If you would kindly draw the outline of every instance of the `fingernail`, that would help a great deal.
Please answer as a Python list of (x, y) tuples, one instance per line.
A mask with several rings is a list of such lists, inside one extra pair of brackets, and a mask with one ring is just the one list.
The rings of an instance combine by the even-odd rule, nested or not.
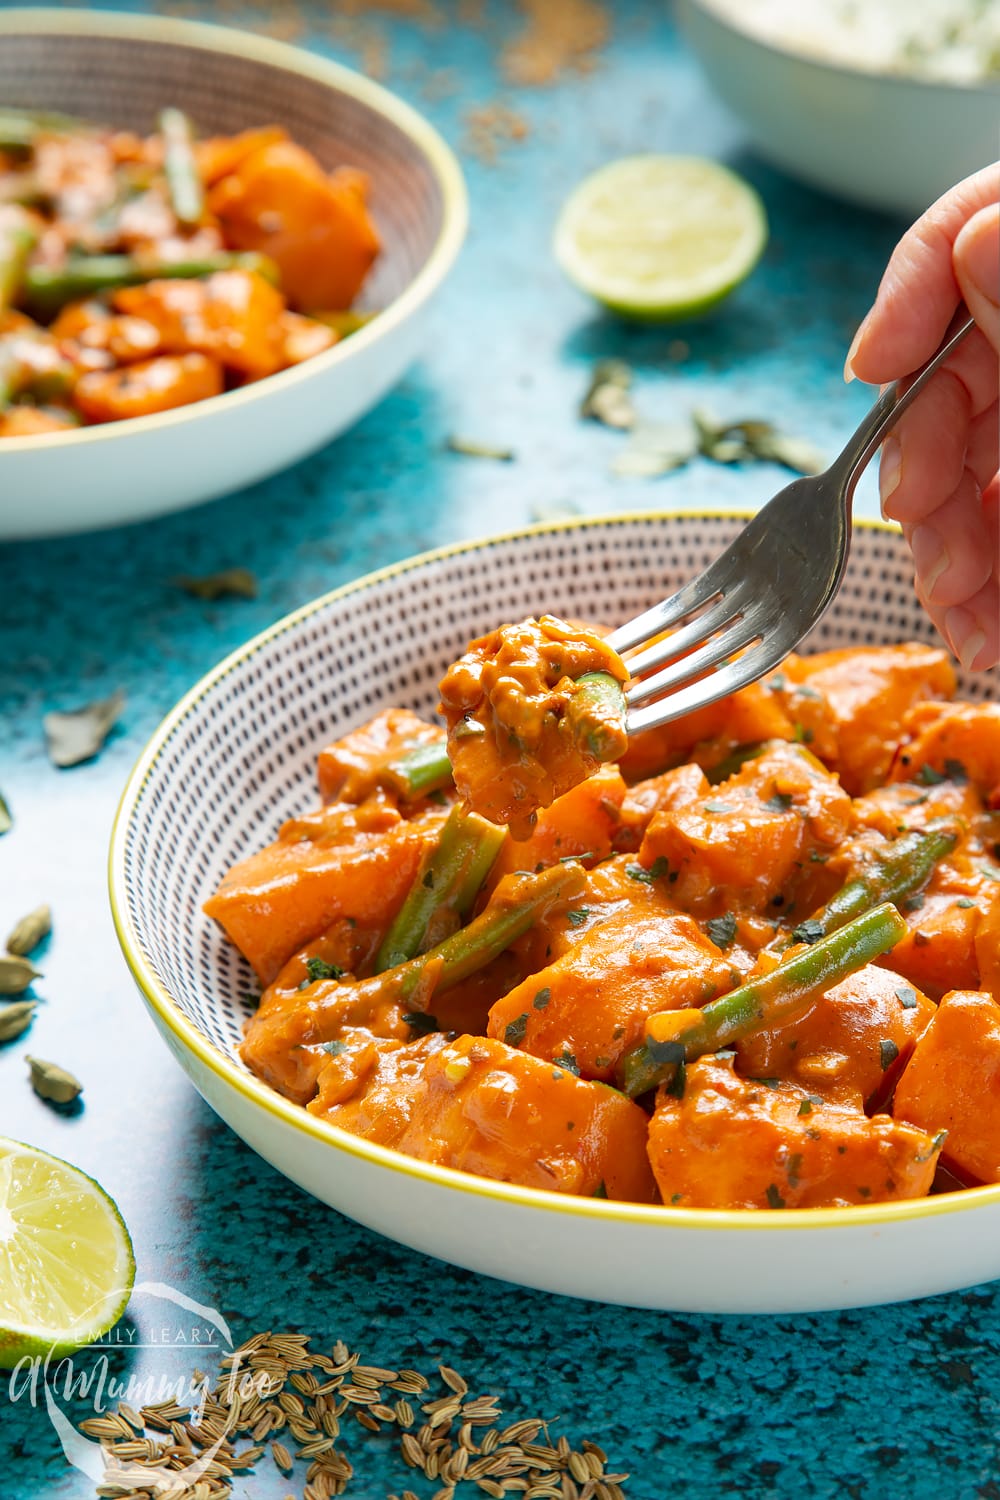
[(944, 619), (945, 632), (964, 670), (969, 671), (973, 670), (975, 661), (986, 642), (986, 635), (976, 622), (975, 618), (969, 610), (961, 606), (956, 606), (946, 612)]
[(845, 361), (844, 372), (844, 379), (847, 384), (857, 378), (853, 366), (853, 360), (860, 344), (867, 321), (867, 317), (858, 327), (851, 344)]
[(934, 585), (950, 565), (950, 556), (939, 534), (932, 526), (918, 525), (913, 531), (909, 539), (916, 570), (920, 577), (923, 591), (927, 599), (933, 603)]
[[(962, 246), (962, 258), (965, 271), (981, 295), (995, 306), (1000, 300), (1000, 288), (998, 284), (998, 266), (996, 233), (994, 224), (991, 232), (982, 231), (965, 235)], [(995, 207), (992, 212), (995, 216)]]
[(895, 434), (890, 434), (885, 440), (882, 446), (879, 473), (879, 490), (883, 516), (886, 516), (886, 504), (898, 486), (901, 478), (901, 445)]

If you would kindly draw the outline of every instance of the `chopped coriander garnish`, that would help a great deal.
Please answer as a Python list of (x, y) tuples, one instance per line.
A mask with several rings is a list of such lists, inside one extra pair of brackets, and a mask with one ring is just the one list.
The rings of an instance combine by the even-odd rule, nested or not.
[(346, 1049), (346, 1044), (338, 1039), (322, 1044), (322, 1050), (334, 1057), (341, 1055)]
[(563, 1052), (556, 1056), (552, 1059), (553, 1063), (559, 1068), (572, 1073), (579, 1077), (580, 1075), (580, 1069), (575, 1056), (568, 1049), (564, 1049)]
[(799, 924), (793, 929), (792, 936), (793, 942), (814, 943), (824, 936), (824, 925), (818, 920), (810, 918)]
[(567, 913), (567, 918), (570, 924), (575, 927), (583, 925), (587, 920), (590, 914), (590, 909), (586, 907), (582, 907), (577, 909), (572, 910)]
[(938, 784), (947, 779), (944, 774), (935, 770), (928, 764), (924, 764), (917, 775), (917, 779), (922, 785), (929, 786)]
[(802, 1099), (797, 1112), (798, 1116), (805, 1116), (812, 1114), (812, 1104), (810, 1098), (807, 1097)]
[(605, 1182), (602, 1180), (592, 1194), (593, 1198), (607, 1199), (608, 1195)]
[(968, 909), (975, 908), (976, 904), (973, 900), (967, 897), (961, 897), (955, 903), (958, 908), (963, 909)]
[(519, 1047), (525, 1036), (527, 1027), (528, 1019), (527, 1013), (523, 1013), (505, 1027), (504, 1038), (505, 1043), (512, 1047)]
[(682, 1060), (676, 1068), (674, 1073), (664, 1087), (664, 1091), (667, 1095), (679, 1099), (683, 1099), (686, 1085), (686, 1063)]
[(310, 983), (322, 980), (333, 979), (340, 980), (346, 971), (336, 964), (328, 962), (319, 957), (313, 957), (306, 960), (306, 966), (309, 976)]
[(549, 987), (544, 987), (535, 994), (533, 1001), (533, 1008), (537, 1010), (542, 1010), (548, 1005), (551, 997), (551, 992)]
[(794, 799), (791, 793), (775, 792), (772, 796), (766, 799), (763, 804), (766, 808), (776, 811), (786, 811), (791, 807)]
[(641, 883), (652, 884), (655, 880), (663, 877), (668, 871), (668, 861), (662, 856), (657, 856), (648, 869), (640, 864), (634, 863), (626, 866), (626, 874), (632, 879)]
[(438, 1031), (440, 1026), (437, 1019), (433, 1014), (422, 1012), (403, 1013), (402, 1019), (410, 1028), (418, 1034), (423, 1035)]
[(708, 936), (717, 947), (724, 950), (731, 946), (735, 938), (737, 927), (735, 915), (730, 912), (708, 920), (705, 925)]
[(899, 1056), (899, 1049), (895, 1042), (891, 1039), (882, 1039), (879, 1044), (880, 1052), (880, 1061), (882, 1070), (886, 1071)]
[(776, 1184), (772, 1183), (767, 1186), (766, 1194), (767, 1202), (770, 1209), (780, 1209), (786, 1207), (786, 1201), (782, 1196)]
[(916, 993), (911, 987), (903, 985), (896, 988), (895, 992), (903, 1009), (909, 1009), (916, 1008), (918, 1004)]

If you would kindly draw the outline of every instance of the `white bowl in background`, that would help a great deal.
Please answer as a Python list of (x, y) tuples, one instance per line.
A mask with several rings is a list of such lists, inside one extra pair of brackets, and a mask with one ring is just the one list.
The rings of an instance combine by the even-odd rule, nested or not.
[(682, 27), (716, 92), (742, 121), (759, 152), (780, 168), (811, 185), (867, 207), (916, 218), (949, 187), (996, 158), (1000, 125), (1000, 86), (986, 83), (967, 85), (845, 67), (778, 46), (759, 38), (716, 9), (711, 0), (679, 0), (678, 11)]
[(419, 114), (388, 91), (347, 68), (307, 52), (243, 32), (185, 21), (92, 11), (0, 10), (0, 98), (9, 106), (53, 108), (144, 132), (153, 128), (158, 110), (169, 103), (186, 109), (204, 133), (228, 133), (259, 124), (281, 123), (328, 168), (350, 162), (370, 174), (372, 211), (383, 245), (360, 301), (380, 311), (370, 324), (322, 355), (247, 387), (160, 414), (68, 432), (0, 441), (0, 540), (76, 532), (147, 519), (201, 502), (265, 478), (318, 448), (354, 423), (390, 389), (421, 348), (424, 313), (459, 253), (467, 222), (467, 193), (457, 160), (438, 134)]

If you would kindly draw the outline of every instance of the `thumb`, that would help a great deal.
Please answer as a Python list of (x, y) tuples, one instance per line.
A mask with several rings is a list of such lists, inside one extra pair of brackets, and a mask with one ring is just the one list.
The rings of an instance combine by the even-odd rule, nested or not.
[(1000, 205), (995, 203), (981, 209), (967, 221), (956, 238), (953, 249), (953, 264), (955, 276), (969, 311), (996, 352), (1000, 355)]

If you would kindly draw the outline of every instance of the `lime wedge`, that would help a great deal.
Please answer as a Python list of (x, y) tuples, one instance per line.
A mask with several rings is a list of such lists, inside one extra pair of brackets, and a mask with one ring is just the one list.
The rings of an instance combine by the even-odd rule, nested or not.
[(751, 273), (765, 246), (769, 230), (760, 196), (735, 173), (713, 161), (695, 157), (646, 155), (616, 160), (585, 179), (565, 203), (557, 224), (553, 248), (559, 265), (577, 286), (620, 314), (637, 319), (655, 321), (692, 316), (718, 303)]
[(0, 1368), (12, 1368), (25, 1356), (63, 1355), (92, 1342), (114, 1325), (128, 1304), (135, 1268), (130, 1238), (117, 1207), (97, 1183), (69, 1164), (31, 1147), (0, 1137)]

